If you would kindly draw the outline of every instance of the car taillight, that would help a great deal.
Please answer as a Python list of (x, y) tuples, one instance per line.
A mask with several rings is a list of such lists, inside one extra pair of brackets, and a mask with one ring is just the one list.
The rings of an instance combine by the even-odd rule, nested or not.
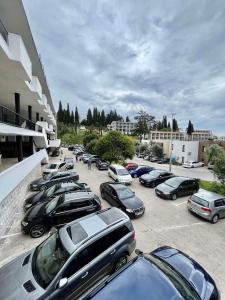
[(137, 239), (135, 237), (135, 231), (133, 231), (132, 234), (131, 239), (132, 237), (132, 241), (133, 240)]
[(203, 211), (211, 213), (211, 209), (206, 207), (201, 207), (201, 211), (202, 209)]

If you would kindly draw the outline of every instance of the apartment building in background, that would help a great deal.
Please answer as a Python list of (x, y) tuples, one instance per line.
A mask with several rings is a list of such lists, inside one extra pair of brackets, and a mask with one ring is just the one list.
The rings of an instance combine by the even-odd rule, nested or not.
[(190, 136), (185, 132), (187, 131), (176, 131), (172, 133), (171, 132), (172, 131), (151, 131), (150, 134), (150, 140), (154, 141), (169, 140), (170, 140), (172, 134), (172, 139), (175, 140), (194, 141), (201, 141), (213, 139), (213, 136), (212, 131), (208, 130), (195, 130)]
[(107, 125), (108, 130), (111, 131), (118, 131), (124, 134), (130, 135), (136, 127), (137, 122), (125, 122), (122, 120), (118, 121), (114, 121), (110, 124)]
[[(13, 205), (13, 201), (17, 201), (24, 196), (28, 184), (38, 172), (39, 175), (41, 162), (48, 160), (47, 150), (53, 147), (59, 146), (60, 141), (56, 139), (56, 125), (55, 110), (43, 67), (38, 54), (24, 9), (22, 0), (1, 0), (0, 3), (0, 152), (1, 156), (0, 163), (0, 218), (3, 211), (2, 207)], [(5, 223), (9, 218), (6, 209), (4, 217)]]

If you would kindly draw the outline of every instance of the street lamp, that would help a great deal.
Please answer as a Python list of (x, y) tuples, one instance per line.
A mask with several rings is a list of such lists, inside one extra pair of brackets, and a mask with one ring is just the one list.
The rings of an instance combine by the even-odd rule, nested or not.
[(171, 172), (172, 158), (172, 149), (173, 151), (172, 146), (172, 142), (173, 128), (173, 121), (175, 114), (176, 113), (172, 113), (172, 119), (171, 126), (171, 130), (170, 145), (170, 149), (169, 164), (169, 172)]

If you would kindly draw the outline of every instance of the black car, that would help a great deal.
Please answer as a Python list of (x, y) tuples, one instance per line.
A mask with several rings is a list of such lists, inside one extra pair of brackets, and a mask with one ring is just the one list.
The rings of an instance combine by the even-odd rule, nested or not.
[(26, 211), (33, 206), (39, 203), (51, 200), (53, 197), (66, 193), (78, 191), (87, 191), (91, 192), (90, 187), (85, 183), (71, 182), (67, 182), (65, 183), (59, 183), (52, 186), (47, 189), (48, 190), (41, 191), (37, 193), (32, 195), (25, 200), (23, 207), (24, 211)]
[(64, 157), (64, 161), (66, 164), (67, 169), (70, 170), (68, 169), (73, 169), (74, 167), (74, 161), (73, 157), (66, 157), (68, 156)]
[(108, 170), (109, 163), (107, 161), (100, 159), (96, 161), (96, 167), (100, 170)]
[(150, 254), (144, 254), (138, 250), (135, 251), (138, 255), (121, 269), (108, 278), (102, 281), (83, 298), (83, 300), (91, 299), (96, 300), (103, 300), (107, 299), (114, 300), (170, 300), (174, 299), (191, 300), (220, 300), (220, 295), (215, 282), (208, 272), (196, 261), (184, 253), (171, 247), (165, 246), (153, 250)]
[(64, 226), (51, 235), (38, 246), (19, 256), (7, 264), (0, 268), (0, 299), (15, 300), (61, 300), (77, 299), (104, 278), (120, 268), (126, 264), (128, 256), (134, 251), (136, 243), (134, 229), (128, 216), (120, 210), (115, 208), (111, 208), (99, 211), (72, 222)]
[(56, 157), (60, 155), (60, 150), (61, 149), (57, 148), (54, 150), (53, 151), (51, 155), (52, 157)]
[(188, 178), (184, 177), (174, 177), (169, 179), (163, 183), (157, 186), (156, 190), (155, 188), (155, 193), (159, 196), (163, 198), (169, 199), (176, 200), (177, 197), (191, 195), (195, 193), (199, 190), (199, 186), (198, 181), (197, 179)]
[(169, 158), (163, 158), (165, 159), (161, 159), (156, 162), (159, 164), (167, 164), (171, 161), (170, 160)]
[(68, 150), (71, 151), (75, 150), (74, 149), (74, 147), (75, 146), (72, 145), (68, 146)]
[(91, 163), (95, 163), (100, 159), (101, 159), (99, 156), (95, 155), (91, 155), (91, 157), (89, 158), (91, 162)]
[(120, 183), (109, 182), (105, 182), (100, 185), (100, 187), (101, 197), (107, 201), (113, 206), (117, 207), (124, 211), (130, 218), (138, 217), (144, 214), (145, 210), (145, 208), (142, 200), (135, 196), (135, 194), (131, 189), (124, 185)]
[(77, 192), (73, 193), (63, 194), (56, 197), (48, 202), (40, 203), (29, 209), (25, 215), (23, 220), (21, 223), (22, 231), (26, 234), (30, 234), (34, 238), (42, 236), (46, 231), (50, 229), (54, 226), (61, 226), (67, 223), (99, 210), (101, 209), (101, 202), (98, 196), (92, 193), (88, 192)]
[(167, 180), (175, 176), (171, 173), (167, 171), (163, 170), (154, 170), (150, 172), (150, 173), (142, 175), (139, 179), (139, 181), (142, 185), (153, 188), (159, 184), (162, 183)]
[(77, 172), (69, 171), (64, 171), (62, 172), (58, 172), (46, 175), (42, 178), (40, 178), (31, 182), (30, 186), (30, 190), (35, 191), (45, 190), (51, 186), (56, 184), (59, 183), (66, 182), (70, 182), (79, 180), (79, 175)]

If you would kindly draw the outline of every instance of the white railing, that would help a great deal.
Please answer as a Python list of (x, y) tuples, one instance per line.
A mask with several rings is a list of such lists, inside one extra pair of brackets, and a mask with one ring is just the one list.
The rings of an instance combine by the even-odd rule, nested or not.
[(4, 171), (0, 173), (0, 202), (15, 189), (32, 170), (39, 164), (44, 160), (48, 160), (48, 156), (46, 150), (44, 149), (37, 152), (29, 157), (18, 163), (12, 166)]

